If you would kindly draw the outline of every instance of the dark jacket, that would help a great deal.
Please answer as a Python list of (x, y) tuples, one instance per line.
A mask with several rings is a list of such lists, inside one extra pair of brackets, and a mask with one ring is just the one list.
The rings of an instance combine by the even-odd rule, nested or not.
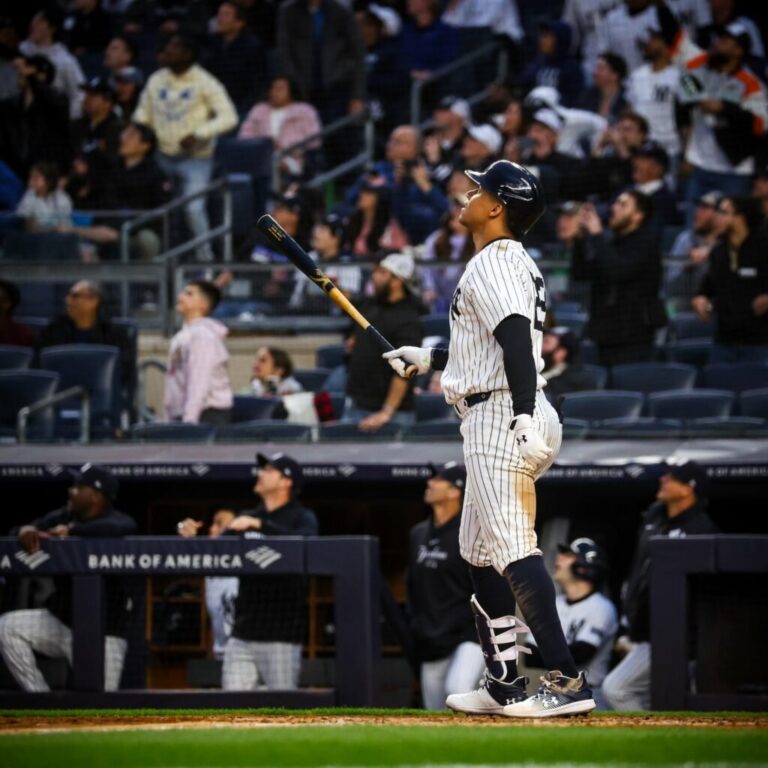
[(456, 29), (444, 23), (440, 18), (436, 18), (428, 27), (421, 27), (409, 20), (404, 21), (401, 37), (401, 54), (403, 58), (405, 68), (409, 73), (414, 70), (435, 71), (453, 62), (459, 54), (460, 42), (458, 33)]
[(264, 92), (267, 83), (266, 60), (264, 51), (260, 42), (254, 35), (244, 31), (230, 43), (225, 42), (221, 36), (217, 35), (210, 40), (208, 53), (204, 63), (205, 68), (224, 85), (238, 112), (242, 114), (257, 102)]
[[(136, 533), (136, 523), (131, 517), (111, 507), (107, 508), (98, 517), (85, 521), (78, 521), (66, 507), (60, 507), (35, 520), (30, 524), (41, 531), (48, 531), (62, 524), (69, 528), (70, 536), (84, 538), (119, 538)], [(107, 578), (106, 583), (106, 634), (124, 636), (132, 609), (132, 603), (117, 578)], [(69, 625), (71, 618), (71, 578), (67, 576), (54, 578), (55, 589), (45, 603), (45, 607), (65, 624)], [(17, 535), (19, 529), (15, 529), (11, 535)]]
[(668, 518), (664, 504), (656, 502), (643, 514), (643, 522), (627, 583), (624, 600), (624, 613), (628, 621), (630, 639), (636, 642), (648, 641), (650, 637), (650, 538), (654, 536), (682, 537), (690, 535), (716, 534), (718, 530), (699, 502), (675, 518)]
[(717, 341), (726, 344), (768, 344), (768, 313), (758, 317), (752, 310), (752, 301), (759, 294), (768, 293), (768, 237), (760, 232), (750, 234), (736, 254), (732, 264), (729, 243), (725, 240), (720, 240), (710, 253), (708, 271), (705, 275), (699, 288), (699, 293), (711, 299), (715, 310)]
[[(277, 44), (282, 72), (298, 84), (301, 99), (308, 101), (315, 83), (320, 82), (325, 92), (338, 88), (350, 87), (350, 98), (365, 99), (364, 45), (353, 14), (335, 0), (323, 0), (321, 7), (324, 23), (322, 49), (316, 57), (313, 48), (313, 21), (306, 0), (289, 0), (279, 8), (277, 23)], [(320, 71), (316, 72), (316, 59), (320, 65)]]
[(547, 384), (543, 391), (547, 398), (553, 405), (557, 406), (561, 397), (571, 392), (591, 390), (596, 388), (594, 378), (589, 372), (584, 370), (579, 364), (567, 364), (564, 370), (557, 375), (547, 379)]
[(461, 516), (457, 516), (441, 526), (435, 527), (432, 517), (414, 526), (410, 532), (409, 561), (407, 576), (407, 608), (416, 656), (419, 661), (430, 661), (443, 658), (451, 654), (460, 643), (468, 641), (477, 642), (473, 616), (469, 602), (473, 589), (467, 565), (460, 555), (458, 534)]
[[(238, 595), (235, 604), (235, 614), (232, 637), (248, 641), (301, 643), (305, 640), (306, 624), (306, 579), (300, 575), (265, 575), (241, 577)], [(314, 512), (304, 507), (297, 500), (293, 500), (269, 513), (263, 505), (242, 513), (262, 520), (261, 532), (266, 536), (314, 536), (318, 534), (318, 523)]]
[(606, 233), (581, 238), (577, 241), (573, 256), (572, 276), (576, 280), (588, 280), (590, 284), (590, 316), (587, 335), (599, 345), (612, 346), (622, 344), (642, 343), (653, 336), (655, 329), (664, 326), (667, 321), (663, 304), (659, 298), (661, 274), (661, 256), (657, 234), (653, 227), (645, 225), (624, 236), (612, 236)]
[[(382, 351), (377, 341), (368, 333), (358, 326), (355, 331), (353, 352), (350, 356), (347, 393), (358, 407), (370, 411), (378, 411), (385, 401), (393, 374), (391, 367), (381, 356)], [(385, 303), (370, 299), (359, 307), (361, 312), (395, 348), (407, 345), (419, 345), (422, 337), (419, 316), (422, 308), (419, 300), (409, 294), (402, 300), (395, 303)], [(410, 386), (398, 410), (410, 412), (413, 408), (413, 392)]]
[(118, 204), (120, 208), (131, 210), (147, 210), (157, 208), (167, 203), (171, 196), (172, 184), (151, 155), (135, 165), (128, 168), (121, 158), (119, 170), (115, 180), (115, 192)]

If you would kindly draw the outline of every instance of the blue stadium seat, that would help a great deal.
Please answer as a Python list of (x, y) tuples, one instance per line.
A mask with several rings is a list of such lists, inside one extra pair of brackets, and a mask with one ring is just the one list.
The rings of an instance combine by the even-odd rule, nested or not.
[(420, 320), (422, 331), (422, 337), (437, 336), (445, 338), (449, 338), (450, 334), (450, 326), (448, 314), (441, 314), (433, 314), (422, 316)]
[(232, 422), (235, 423), (250, 421), (257, 419), (270, 419), (275, 408), (279, 402), (279, 398), (271, 397), (261, 397), (246, 395), (235, 395), (233, 399), (232, 416)]
[(702, 367), (708, 363), (712, 347), (712, 339), (692, 338), (690, 339), (676, 340), (667, 343), (665, 347), (666, 354), (668, 361), (693, 365), (697, 367)]
[(679, 437), (683, 430), (683, 423), (678, 419), (660, 419), (652, 417), (633, 417), (629, 418), (615, 418), (604, 420), (591, 430), (591, 436), (612, 439), (621, 438), (625, 436), (630, 438), (645, 437)]
[(681, 312), (670, 319), (669, 325), (671, 338), (676, 340), (691, 339), (712, 338), (714, 333), (714, 322), (711, 320), (707, 321), (703, 320), (693, 312)]
[(219, 427), (216, 431), (216, 442), (262, 441), (267, 442), (271, 441), (310, 442), (312, 435), (312, 427), (308, 425), (303, 425), (273, 420), (253, 420), (230, 425), (226, 427)]
[(722, 438), (731, 437), (735, 438), (746, 437), (755, 437), (768, 435), (768, 420), (760, 418), (745, 416), (728, 416), (726, 417), (709, 417), (690, 420), (686, 423), (685, 432), (687, 436), (694, 437), (712, 436)]
[(50, 318), (41, 316), (16, 316), (13, 320), (27, 327), (32, 333), (35, 340), (37, 340), (41, 331), (50, 323)]
[(332, 344), (318, 347), (315, 351), (316, 358), (316, 367), (321, 368), (333, 369), (340, 365), (344, 365), (346, 354), (346, 344)]
[(134, 425), (131, 429), (131, 439), (138, 442), (161, 442), (208, 443), (212, 442), (215, 432), (215, 426), (207, 424), (197, 424), (177, 422), (156, 422), (152, 423)]
[[(111, 437), (119, 425), (120, 407), (120, 381), (119, 350), (115, 346), (91, 344), (69, 344), (43, 348), (40, 352), (39, 365), (41, 369), (54, 371), (59, 374), (59, 391), (75, 386), (83, 386), (90, 393), (91, 423), (91, 437)], [(57, 433), (62, 437), (71, 437), (79, 432), (79, 399), (74, 398), (57, 406)]]
[(29, 368), (34, 354), (34, 349), (30, 347), (26, 347), (9, 345), (0, 345), (0, 370), (17, 370)]
[(639, 391), (645, 393), (676, 389), (689, 389), (693, 387), (696, 379), (697, 371), (695, 367), (679, 363), (649, 363), (642, 363), (615, 365), (611, 370), (611, 385), (617, 389)]
[(728, 389), (736, 393), (768, 386), (768, 364), (760, 363), (715, 363), (707, 365), (702, 369), (700, 377), (700, 386), (717, 389)]
[(584, 313), (585, 311), (584, 305), (580, 301), (566, 300), (553, 302), (551, 309), (556, 321), (560, 314)]
[(442, 419), (450, 417), (456, 417), (456, 413), (452, 406), (447, 403), (443, 395), (429, 392), (415, 394), (414, 401), (414, 409), (417, 422), (433, 421), (437, 419)]
[(338, 365), (331, 370), (323, 385), (322, 389), (331, 393), (342, 393), (346, 392), (347, 381), (348, 375), (348, 371), (345, 365)]
[[(607, 383), (608, 377), (608, 370), (606, 367), (594, 364), (583, 364), (582, 369), (589, 374), (593, 382), (593, 389), (604, 389)], [(628, 387), (624, 389), (632, 389)]]
[(377, 432), (364, 432), (359, 429), (357, 422), (347, 421), (342, 421), (337, 423), (321, 424), (319, 430), (319, 441), (355, 441), (359, 440), (372, 441), (389, 441), (398, 439), (404, 427), (391, 423), (384, 424)]
[(583, 334), (589, 318), (587, 314), (583, 312), (560, 312), (556, 317), (556, 323), (558, 327), (565, 327), (569, 329), (581, 338)]
[[(18, 412), (22, 409), (53, 395), (59, 382), (59, 376), (56, 372), (35, 370), (2, 370), (0, 374), (0, 437), (15, 437)], [(40, 439), (52, 439), (54, 431), (54, 408), (49, 408), (30, 417), (28, 433), (29, 437)]]
[(322, 390), (327, 379), (331, 371), (327, 368), (308, 368), (304, 369), (294, 369), (293, 376), (302, 386), (305, 391), (318, 392)]
[(706, 389), (692, 389), (650, 393), (647, 397), (647, 405), (648, 415), (659, 418), (668, 418), (689, 420), (710, 417), (722, 417), (729, 416), (732, 411), (735, 399), (734, 393), (726, 390)]
[(54, 232), (34, 232), (8, 231), (3, 244), (2, 255), (4, 260), (33, 261), (59, 261), (80, 262), (80, 238), (75, 234)]
[(598, 364), (598, 354), (595, 342), (590, 339), (586, 338), (581, 340), (579, 351), (579, 359), (582, 364)]
[(739, 407), (740, 413), (744, 416), (754, 417), (768, 419), (768, 388), (762, 388), (752, 390), (742, 391), (739, 397)]
[(627, 391), (607, 391), (598, 390), (571, 393), (565, 394), (562, 399), (560, 409), (564, 419), (583, 419), (589, 422), (603, 421), (610, 418), (627, 417), (636, 417), (640, 415), (643, 405), (643, 394), (639, 392)]
[(403, 440), (412, 441), (461, 440), (460, 430), (459, 432), (460, 421), (455, 418), (443, 418), (419, 422), (407, 428), (403, 436)]
[(588, 436), (590, 429), (590, 424), (588, 420), (576, 418), (564, 418), (563, 423), (563, 438), (568, 440), (577, 439), (583, 439)]
[(235, 137), (222, 137), (217, 142), (215, 157), (216, 164), (220, 173), (224, 175), (237, 174), (246, 174), (251, 177), (253, 196), (253, 216), (258, 216), (266, 211), (268, 199), (268, 192), (271, 186), (273, 141), (269, 138), (259, 139), (239, 139)]

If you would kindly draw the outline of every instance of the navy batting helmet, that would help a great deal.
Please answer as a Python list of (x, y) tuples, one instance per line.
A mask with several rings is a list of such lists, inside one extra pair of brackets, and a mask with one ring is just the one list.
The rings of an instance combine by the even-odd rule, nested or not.
[(511, 231), (518, 236), (525, 235), (542, 215), (545, 209), (545, 202), (543, 190), (536, 176), (525, 167), (507, 160), (498, 160), (490, 165), (485, 172), (464, 171), (469, 178), (500, 201), (506, 207), (506, 220)]
[(571, 553), (577, 556), (571, 567), (573, 575), (577, 578), (586, 580), (596, 584), (600, 583), (604, 578), (607, 568), (607, 563), (603, 550), (590, 538), (577, 538), (569, 544), (561, 544), (557, 547), (561, 553)]

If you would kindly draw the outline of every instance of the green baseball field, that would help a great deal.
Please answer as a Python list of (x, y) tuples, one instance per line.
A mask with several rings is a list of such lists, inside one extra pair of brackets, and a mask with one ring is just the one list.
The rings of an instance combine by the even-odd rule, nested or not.
[(588, 717), (534, 722), (407, 710), (219, 711), (0, 711), (0, 767), (5, 768), (34, 768), (103, 766), (107, 768), (211, 768), (218, 766), (428, 766), (435, 768), (466, 766), (546, 766), (561, 768), (588, 766), (674, 766), (724, 768), (728, 766), (768, 766), (768, 714), (715, 713), (711, 714), (659, 713), (638, 715), (594, 714)]

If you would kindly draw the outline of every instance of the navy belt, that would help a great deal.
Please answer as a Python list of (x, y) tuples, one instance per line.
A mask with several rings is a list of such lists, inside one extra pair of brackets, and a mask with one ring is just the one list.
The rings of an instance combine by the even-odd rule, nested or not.
[(466, 407), (471, 407), (487, 400), (493, 395), (493, 391), (485, 391), (487, 392), (476, 393), (463, 398)]

